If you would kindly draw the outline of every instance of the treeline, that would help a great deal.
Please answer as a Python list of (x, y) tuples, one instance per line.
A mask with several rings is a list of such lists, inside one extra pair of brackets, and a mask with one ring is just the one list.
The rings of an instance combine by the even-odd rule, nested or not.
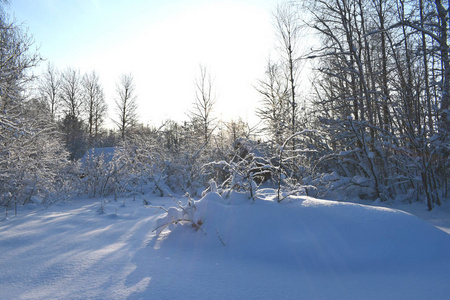
[[(117, 130), (105, 130), (104, 121), (108, 118), (104, 95), (98, 75), (94, 73), (82, 74), (70, 68), (60, 72), (50, 64), (40, 78), (32, 78), (29, 71), (40, 61), (39, 55), (31, 51), (32, 43), (26, 33), (2, 12), (0, 128), (0, 204), (8, 207), (15, 203), (25, 203), (35, 197), (49, 202), (74, 193), (95, 197), (113, 194), (117, 197), (150, 191), (163, 195), (173, 191), (198, 195), (205, 189), (226, 193), (245, 190), (253, 199), (262, 187), (277, 188), (277, 200), (281, 201), (290, 193), (300, 193), (320, 197), (354, 197), (384, 201), (401, 197), (407, 201), (426, 201), (430, 210), (448, 197), (449, 141), (449, 96), (450, 72), (448, 52), (448, 5), (439, 1), (335, 0), (294, 2), (278, 5), (274, 13), (274, 28), (277, 35), (277, 54), (268, 61), (265, 74), (255, 85), (261, 97), (261, 104), (256, 112), (263, 124), (254, 129), (242, 121), (218, 122), (214, 113), (216, 101), (213, 81), (207, 69), (202, 66), (195, 82), (196, 94), (188, 120), (183, 122), (167, 121), (157, 129), (139, 124), (136, 113), (137, 107), (132, 74), (123, 75), (118, 78), (113, 119)], [(311, 83), (305, 84), (302, 74), (306, 62), (314, 67)], [(306, 34), (313, 34), (318, 41), (306, 48), (304, 44)], [(102, 154), (88, 149), (111, 147)]]
[(40, 104), (43, 114), (47, 115), (50, 122), (56, 124), (60, 131), (72, 161), (80, 159), (89, 148), (115, 146), (120, 139), (124, 140), (126, 131), (138, 125), (137, 108), (134, 80), (132, 74), (121, 74), (116, 84), (116, 93), (114, 97), (114, 115), (112, 119), (116, 126), (116, 130), (106, 130), (104, 126), (108, 117), (108, 110), (102, 85), (98, 74), (94, 71), (84, 74), (79, 71), (69, 67), (62, 72), (49, 63), (46, 70), (35, 83), (34, 94), (30, 96)]

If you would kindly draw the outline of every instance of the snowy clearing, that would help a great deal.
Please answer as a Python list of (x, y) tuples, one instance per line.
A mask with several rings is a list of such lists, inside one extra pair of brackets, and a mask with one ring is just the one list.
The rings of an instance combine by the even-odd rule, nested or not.
[[(19, 208), (19, 214), (0, 221), (0, 291), (3, 299), (238, 299), (445, 299), (450, 293), (450, 235), (413, 215), (394, 209), (292, 196), (281, 203), (273, 202), (269, 193), (254, 202), (241, 194), (233, 193), (227, 199), (210, 192), (206, 197), (194, 203), (196, 210), (189, 215), (201, 226), (197, 229), (188, 222), (169, 225), (157, 236), (156, 225), (162, 223), (166, 214), (164, 210), (177, 205), (173, 199), (146, 195), (134, 201), (105, 202), (103, 213), (99, 211), (102, 201), (91, 199), (79, 199), (46, 207), (29, 205)], [(186, 198), (178, 198), (182, 203), (187, 204)], [(151, 203), (144, 206), (143, 197)], [(441, 211), (440, 218), (449, 218)]]

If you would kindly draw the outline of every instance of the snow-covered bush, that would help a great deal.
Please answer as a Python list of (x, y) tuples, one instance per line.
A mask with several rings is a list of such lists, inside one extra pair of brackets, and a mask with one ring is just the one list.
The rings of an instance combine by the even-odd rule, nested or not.
[[(159, 236), (165, 235), (166, 231), (171, 232), (180, 226), (187, 226), (194, 232), (201, 232), (203, 235), (212, 236), (216, 244), (225, 246), (226, 243), (221, 234), (223, 227), (223, 220), (227, 218), (224, 213), (228, 208), (235, 207), (243, 207), (243, 205), (249, 205), (254, 203), (249, 199), (245, 193), (240, 193), (233, 191), (228, 198), (215, 192), (207, 192), (200, 200), (196, 201), (189, 197), (188, 202), (184, 205), (179, 201), (176, 206), (165, 209), (161, 207), (166, 213), (156, 220), (154, 231)], [(219, 229), (217, 225), (221, 226)], [(182, 230), (183, 234), (186, 232)]]
[[(30, 202), (36, 195), (42, 201), (49, 201), (63, 189), (68, 175), (65, 173), (70, 166), (67, 159), (68, 155), (62, 144), (56, 136), (50, 134), (45, 130), (26, 129), (22, 127), (9, 127), (3, 137), (7, 136), (3, 143), (0, 143), (0, 205), (8, 207), (13, 204), (24, 204)], [(0, 117), (0, 123), (5, 124), (4, 119)]]
[(115, 148), (100, 148), (96, 149), (90, 149), (80, 161), (80, 184), (81, 182), (80, 192), (84, 193), (92, 197), (100, 197), (108, 195), (114, 190), (114, 179), (115, 167), (112, 159), (114, 155)]
[(204, 171), (207, 176), (213, 178), (215, 182), (219, 182), (221, 192), (228, 196), (231, 191), (243, 191), (248, 193), (249, 198), (255, 199), (259, 186), (272, 178), (274, 169), (266, 157), (264, 148), (259, 144), (247, 139), (237, 139), (234, 145), (234, 151), (230, 153), (228, 161), (224, 160), (216, 161), (204, 165)]
[(196, 230), (201, 229), (202, 224), (202, 220), (196, 217), (195, 213), (197, 209), (195, 202), (190, 196), (186, 205), (180, 204), (182, 203), (177, 203), (177, 207), (171, 207), (166, 210), (166, 214), (160, 218), (156, 222), (156, 226), (154, 230), (159, 236), (167, 227), (169, 230), (173, 229), (173, 226), (177, 224), (187, 224), (191, 226)]
[(202, 172), (202, 167), (205, 161), (204, 157), (200, 154), (197, 155), (186, 149), (186, 152), (181, 153), (178, 155), (171, 155), (169, 160), (166, 161), (166, 166), (165, 173), (167, 177), (166, 179), (167, 185), (171, 187), (171, 189), (177, 192), (187, 192), (195, 196), (199, 195), (200, 191), (203, 190), (207, 183), (207, 179)]
[(317, 196), (318, 189), (310, 179), (314, 173), (314, 161), (320, 157), (328, 148), (320, 131), (306, 129), (295, 133), (288, 137), (277, 149), (276, 158), (272, 160), (276, 162), (274, 175), (277, 192), (277, 198), (279, 202), (284, 200), (288, 195), (299, 194), (312, 195)]
[(158, 193), (162, 196), (166, 193), (168, 189), (165, 183), (165, 154), (160, 142), (158, 135), (154, 133), (143, 135), (137, 134), (124, 141), (117, 149), (112, 160), (113, 167), (114, 189), (117, 197), (124, 193), (126, 193), (134, 195), (151, 191)]

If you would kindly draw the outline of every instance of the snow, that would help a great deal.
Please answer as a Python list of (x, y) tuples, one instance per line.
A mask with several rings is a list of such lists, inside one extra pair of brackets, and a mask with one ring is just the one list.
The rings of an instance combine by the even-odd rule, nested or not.
[[(265, 189), (255, 201), (242, 194), (231, 192), (227, 198), (210, 192), (200, 200), (189, 203), (186, 198), (157, 197), (147, 194), (132, 200), (114, 202), (110, 199), (74, 199), (70, 202), (58, 203), (47, 208), (31, 204), (20, 208), (17, 217), (11, 216), (0, 221), (0, 288), (1, 299), (446, 299), (450, 293), (450, 235), (425, 221), (426, 213), (418, 207), (410, 206), (412, 211), (424, 214), (420, 218), (396, 209), (302, 197), (291, 197), (278, 204), (272, 191)], [(431, 216), (444, 228), (450, 212), (445, 207)], [(180, 217), (193, 220), (171, 224), (161, 230), (154, 230), (157, 226)], [(104, 202), (104, 213), (97, 212)], [(151, 204), (143, 205), (143, 198)]]
[(438, 228), (450, 234), (450, 205), (448, 202), (444, 202), (441, 206), (435, 206), (432, 211), (428, 211), (426, 207), (423, 203), (416, 202), (412, 203), (397, 203), (395, 202), (391, 204), (391, 207), (407, 212), (416, 216), (423, 220), (424, 220)]
[(83, 166), (89, 160), (87, 159), (97, 158), (103, 155), (103, 160), (104, 158), (105, 163), (109, 163), (113, 158), (114, 155), (116, 151), (116, 147), (105, 147), (103, 148), (92, 148), (87, 151), (84, 156), (80, 159), (80, 162)]

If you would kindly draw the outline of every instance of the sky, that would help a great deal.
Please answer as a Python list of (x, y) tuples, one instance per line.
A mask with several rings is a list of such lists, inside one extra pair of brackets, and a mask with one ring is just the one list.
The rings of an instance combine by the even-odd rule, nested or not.
[(47, 60), (39, 67), (44, 70), (48, 61), (61, 70), (70, 67), (78, 69), (83, 73), (94, 71), (98, 74), (104, 89), (110, 117), (114, 117), (114, 99), (116, 95), (116, 85), (121, 74), (132, 74), (135, 81), (140, 121), (146, 125), (157, 126), (167, 119), (182, 121), (186, 120), (195, 100), (195, 79), (199, 77), (201, 64), (212, 74), (216, 98), (215, 115), (217, 119), (227, 121), (241, 119), (254, 125), (258, 122), (255, 111), (261, 99), (254, 87), (259, 79), (263, 78), (267, 59), (274, 54), (275, 37), (272, 16), (277, 0), (136, 0), (130, 1), (112, 0), (11, 0), (8, 11), (13, 14), (19, 23), (23, 23), (33, 37), (41, 55)]

